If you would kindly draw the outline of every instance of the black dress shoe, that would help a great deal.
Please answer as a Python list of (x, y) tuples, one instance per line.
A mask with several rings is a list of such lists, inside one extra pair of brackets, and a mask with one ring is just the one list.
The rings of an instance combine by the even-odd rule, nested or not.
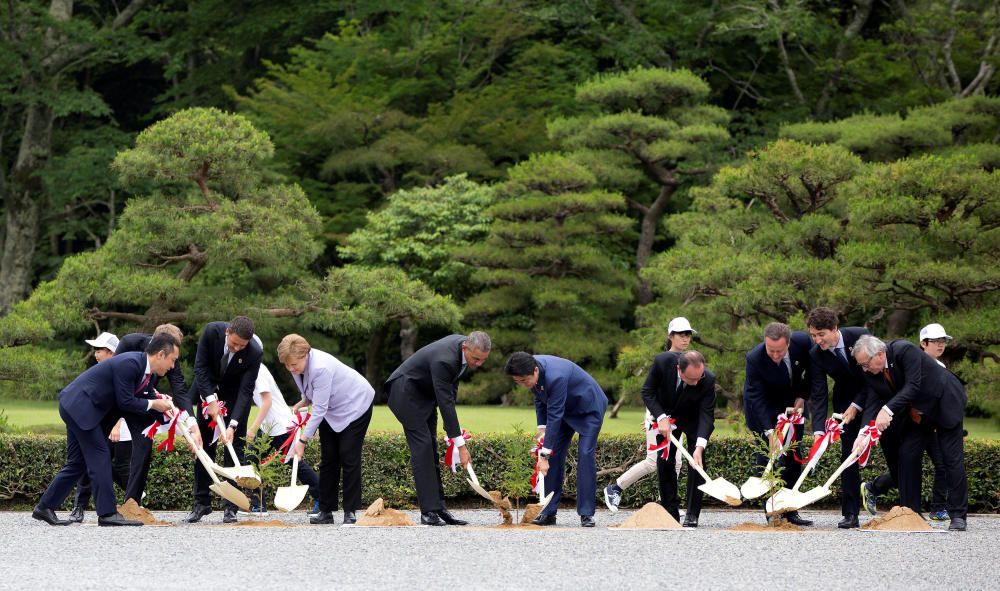
[(437, 526), (443, 526), (447, 525), (445, 521), (439, 516), (437, 512), (430, 511), (428, 512), (421, 513), (421, 517), (420, 521), (422, 525)]
[(115, 513), (104, 516), (99, 516), (98, 521), (98, 526), (142, 526), (143, 524), (141, 521), (129, 520), (116, 511)]
[(957, 517), (952, 519), (948, 529), (950, 531), (966, 531), (967, 527), (966, 518)]
[(458, 519), (446, 510), (440, 510), (436, 512), (444, 522), (449, 525), (466, 525), (469, 523), (464, 520)]
[(802, 518), (797, 511), (793, 511), (788, 513), (784, 517), (788, 522), (798, 526), (813, 526), (813, 521)]
[(234, 506), (230, 507), (228, 506), (224, 508), (224, 512), (223, 523), (235, 523), (238, 521), (237, 514), (237, 508)]
[(842, 520), (838, 522), (838, 528), (842, 529), (846, 529), (859, 528), (859, 519), (857, 515), (848, 515), (844, 516)]
[(591, 528), (596, 526), (596, 522), (593, 516), (581, 516), (580, 519), (581, 523), (581, 527)]
[(335, 520), (332, 512), (328, 511), (324, 511), (320, 510), (313, 518), (311, 516), (309, 520), (310, 524), (334, 524)]
[(356, 516), (354, 511), (345, 511), (344, 516), (343, 523), (346, 525), (351, 524), (355, 524), (357, 520)]
[(544, 526), (556, 525), (556, 514), (546, 514), (542, 513), (537, 516), (531, 523), (535, 525)]
[(68, 520), (63, 520), (58, 518), (53, 510), (46, 507), (39, 503), (33, 508), (32, 517), (39, 520), (44, 521), (50, 525), (56, 526), (59, 525), (70, 525), (72, 522)]
[(84, 519), (85, 512), (82, 506), (76, 505), (73, 509), (68, 517), (69, 522), (81, 523)]
[(195, 504), (195, 505), (191, 513), (181, 521), (189, 523), (195, 523), (201, 520), (202, 517), (212, 513), (212, 509), (209, 505)]
[(683, 523), (683, 527), (696, 528), (698, 527), (698, 516), (692, 515), (685, 515)]

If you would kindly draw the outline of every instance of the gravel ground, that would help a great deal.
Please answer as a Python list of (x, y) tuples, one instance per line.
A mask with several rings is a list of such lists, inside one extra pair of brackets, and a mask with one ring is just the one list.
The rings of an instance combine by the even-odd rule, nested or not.
[[(278, 528), (222, 526), (220, 510), (196, 524), (176, 527), (98, 528), (92, 511), (83, 525), (52, 527), (32, 519), (29, 513), (0, 511), (0, 589), (249, 589), (318, 589), (322, 585), (342, 589), (401, 589), (465, 591), (488, 589), (570, 590), (681, 587), (692, 589), (832, 588), (917, 589), (998, 589), (997, 557), (1000, 546), (1000, 515), (971, 515), (966, 533), (906, 534), (836, 530), (839, 513), (803, 510), (802, 515), (817, 522), (805, 532), (771, 533), (731, 532), (726, 529), (745, 522), (762, 522), (761, 512), (705, 509), (698, 529), (678, 531), (614, 531), (605, 527), (625, 521), (631, 512), (597, 513), (598, 528), (582, 530), (572, 509), (559, 510), (560, 525), (542, 530), (494, 530), (500, 518), (489, 510), (456, 510), (471, 526), (434, 528), (347, 528), (309, 525), (305, 513), (280, 514), (273, 511), (266, 519), (279, 519), (296, 527)], [(156, 512), (158, 519), (177, 522), (183, 513)], [(211, 573), (194, 567), (202, 559), (212, 566)], [(935, 531), (945, 530), (947, 523), (934, 523)]]

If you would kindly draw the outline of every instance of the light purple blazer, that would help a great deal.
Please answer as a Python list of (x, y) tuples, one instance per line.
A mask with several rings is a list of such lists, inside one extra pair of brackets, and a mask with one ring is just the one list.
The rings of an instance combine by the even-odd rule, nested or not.
[(304, 436), (309, 439), (314, 436), (321, 422), (325, 420), (335, 432), (341, 432), (352, 422), (362, 416), (373, 403), (374, 389), (361, 374), (329, 354), (314, 348), (309, 351), (306, 367), (302, 375), (292, 374), (301, 395), (312, 403), (312, 415), (306, 425)]

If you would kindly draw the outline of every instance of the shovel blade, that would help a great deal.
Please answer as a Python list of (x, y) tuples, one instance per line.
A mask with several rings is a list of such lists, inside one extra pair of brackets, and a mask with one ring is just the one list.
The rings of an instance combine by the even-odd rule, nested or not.
[(239, 486), (249, 489), (258, 489), (261, 485), (261, 479), (254, 468), (252, 466), (246, 465), (235, 468), (236, 474), (235, 480)]
[(767, 483), (759, 477), (750, 477), (741, 487), (739, 491), (743, 498), (750, 500), (758, 498), (767, 493), (770, 489)]
[(290, 512), (294, 510), (301, 504), (307, 493), (308, 489), (308, 485), (297, 485), (293, 486), (279, 487), (276, 492), (273, 504), (281, 511)]
[(706, 494), (724, 502), (731, 506), (738, 506), (742, 504), (741, 494), (740, 489), (733, 484), (720, 477), (712, 480), (701, 485), (697, 488)]
[(798, 494), (781, 508), (783, 512), (797, 510), (808, 505), (816, 502), (828, 496), (832, 493), (831, 489), (823, 486), (818, 486), (808, 491)]
[(550, 492), (545, 496), (540, 498), (539, 501), (540, 511), (544, 509), (549, 503), (552, 499), (554, 495), (554, 492)]
[(249, 511), (250, 507), (249, 499), (244, 494), (231, 484), (227, 482), (221, 482), (210, 485), (209, 489), (221, 497), (233, 503), (245, 511)]
[(797, 503), (797, 498), (800, 493), (786, 488), (782, 488), (765, 502), (765, 509), (768, 514), (779, 513), (783, 513), (789, 511), (794, 504)]

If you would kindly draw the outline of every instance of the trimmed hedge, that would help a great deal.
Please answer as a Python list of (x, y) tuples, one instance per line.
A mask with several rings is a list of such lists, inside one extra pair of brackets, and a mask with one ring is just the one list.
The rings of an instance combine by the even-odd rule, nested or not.
[[(0, 508), (27, 508), (35, 503), (65, 460), (65, 438), (56, 436), (35, 436), (0, 434)], [(391, 506), (402, 508), (414, 507), (415, 499), (408, 451), (403, 434), (381, 432), (368, 434), (364, 451), (363, 499), (367, 503), (380, 496)], [(478, 434), (469, 444), (480, 481), (489, 489), (526, 492), (531, 469), (529, 451), (534, 441), (526, 434)], [(146, 505), (152, 510), (187, 510), (192, 504), (192, 456), (179, 444), (179, 452), (167, 454), (155, 453), (147, 490)], [(1000, 442), (967, 440), (965, 446), (969, 485), (970, 510), (974, 512), (1000, 512)], [(710, 475), (721, 475), (738, 486), (752, 473), (753, 447), (749, 438), (722, 438), (712, 440), (706, 454)], [(597, 450), (598, 482), (601, 488), (644, 456), (645, 439), (639, 434), (601, 437)], [(628, 489), (623, 498), (623, 507), (637, 507), (658, 497), (655, 477), (650, 476)], [(442, 466), (445, 494), (450, 501), (473, 502), (478, 499), (461, 477), (452, 475)], [(831, 474), (837, 465), (837, 455), (831, 450), (803, 487), (808, 489)], [(575, 446), (567, 463), (564, 500), (575, 497)], [(863, 479), (872, 479), (885, 469), (883, 455), (875, 452), (872, 463), (863, 471)], [(924, 496), (929, 497), (933, 471), (929, 461), (925, 459)], [(308, 447), (307, 456), (315, 468), (318, 463), (319, 445)], [(819, 506), (830, 508), (838, 506), (836, 492)], [(888, 494), (879, 506), (888, 507), (896, 500)], [(707, 496), (707, 505), (723, 505)], [(760, 508), (760, 500), (746, 505)]]

